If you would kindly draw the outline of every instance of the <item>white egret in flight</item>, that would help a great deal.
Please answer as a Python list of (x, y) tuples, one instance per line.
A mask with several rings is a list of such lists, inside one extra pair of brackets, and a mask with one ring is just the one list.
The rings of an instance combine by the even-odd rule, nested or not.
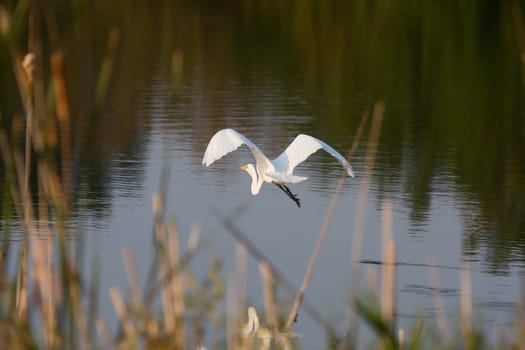
[(247, 146), (254, 156), (256, 161), (255, 165), (249, 164), (240, 167), (240, 169), (245, 171), (252, 177), (251, 192), (254, 196), (258, 194), (264, 182), (275, 184), (282, 190), (300, 207), (300, 199), (294, 194), (290, 190), (284, 183), (297, 183), (305, 180), (308, 178), (293, 175), (293, 171), (296, 166), (304, 161), (312, 154), (320, 149), (322, 149), (337, 159), (344, 168), (349, 176), (354, 177), (351, 166), (344, 157), (330, 146), (322, 141), (311, 136), (299, 134), (280, 156), (273, 160), (268, 159), (257, 146), (242, 134), (231, 128), (219, 130), (211, 139), (208, 145), (203, 158), (202, 164), (207, 166), (243, 145)]

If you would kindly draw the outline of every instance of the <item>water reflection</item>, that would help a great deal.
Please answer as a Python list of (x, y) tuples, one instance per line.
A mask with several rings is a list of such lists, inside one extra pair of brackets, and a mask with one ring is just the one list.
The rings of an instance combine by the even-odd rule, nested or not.
[[(494, 276), (510, 275), (525, 262), (525, 104), (521, 65), (513, 27), (508, 24), (511, 10), (505, 3), (467, 4), (425, 2), (378, 6), (363, 1), (283, 3), (279, 1), (228, 3), (205, 2), (196, 5), (188, 1), (141, 3), (132, 11), (125, 5), (95, 1), (87, 5), (71, 5), (75, 23), (63, 23), (63, 49), (68, 58), (67, 71), (74, 128), (74, 218), (105, 234), (111, 220), (128, 206), (135, 205), (149, 213), (149, 193), (158, 188), (161, 165), (173, 163), (173, 187), (183, 196), (174, 196), (175, 207), (185, 214), (182, 225), (206, 212), (204, 203), (220, 198), (232, 206), (233, 201), (249, 198), (256, 211), (288, 221), (296, 212), (280, 217), (276, 209), (289, 210), (280, 194), (270, 190), (256, 198), (249, 197), (249, 179), (237, 170), (238, 165), (252, 161), (249, 152), (236, 153), (204, 170), (200, 165), (206, 144), (217, 130), (232, 126), (245, 134), (270, 156), (278, 155), (300, 131), (320, 138), (345, 155), (353, 141), (359, 120), (375, 100), (384, 99), (386, 108), (371, 190), (370, 211), (375, 212), (383, 198), (394, 199), (398, 239), (415, 250), (405, 250), (409, 260), (425, 262), (418, 246), (438, 241), (443, 260), (480, 262), (479, 270)], [(311, 178), (296, 190), (313, 206), (304, 210), (311, 219), (325, 209), (340, 171), (332, 159), (320, 154), (298, 168), (298, 174)], [(96, 82), (109, 30), (117, 26), (122, 36), (108, 96), (100, 110), (94, 104)], [(0, 85), (1, 128), (13, 131), (24, 110), (17, 96), (10, 65), (0, 54), (2, 78)], [(357, 178), (345, 187), (341, 214), (348, 220), (363, 173), (367, 140), (365, 136), (352, 162)], [(0, 189), (0, 209), (5, 220), (12, 202), (3, 185)], [(261, 226), (265, 219), (252, 214), (244, 223), (249, 227)], [(346, 236), (349, 222), (343, 220), (336, 229), (342, 242)], [(406, 283), (410, 291), (423, 294), (425, 283)], [(272, 244), (294, 244), (292, 238), (273, 237)], [(0, 168), (2, 184), (9, 180)], [(121, 221), (117, 227), (134, 225)], [(298, 262), (294, 274), (304, 267)], [(339, 256), (346, 256), (348, 244)], [(142, 223), (147, 215), (135, 218)]]

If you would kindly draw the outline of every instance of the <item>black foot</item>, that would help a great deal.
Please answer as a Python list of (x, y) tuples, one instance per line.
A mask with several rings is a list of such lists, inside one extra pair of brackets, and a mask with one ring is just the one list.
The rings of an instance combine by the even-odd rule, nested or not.
[(300, 200), (295, 193), (294, 195), (287, 186), (283, 184), (276, 183), (276, 184), (282, 191), (286, 193), (288, 197), (294, 201), (299, 208), (301, 207), (300, 202)]

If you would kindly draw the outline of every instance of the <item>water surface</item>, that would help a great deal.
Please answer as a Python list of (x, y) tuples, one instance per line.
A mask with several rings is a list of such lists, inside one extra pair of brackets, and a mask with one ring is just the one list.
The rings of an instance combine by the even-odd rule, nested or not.
[[(80, 15), (64, 39), (74, 120), (74, 211), (71, 218), (74, 236), (87, 241), (87, 257), (99, 254), (102, 264), (102, 305), (111, 305), (103, 292), (112, 285), (127, 287), (121, 255), (122, 248), (129, 247), (136, 257), (141, 275), (145, 276), (152, 256), (151, 235), (152, 224), (151, 197), (160, 188), (163, 171), (169, 170), (169, 184), (163, 191), (169, 205), (167, 215), (175, 219), (184, 241), (194, 224), (199, 223), (206, 248), (194, 268), (205, 271), (210, 255), (223, 259), (225, 280), (235, 268), (235, 243), (212, 213), (213, 208), (229, 216), (241, 203), (245, 210), (234, 221), (294, 284), (299, 287), (341, 172), (338, 163), (326, 154), (316, 154), (296, 170), (309, 180), (289, 187), (303, 200), (301, 210), (276, 187), (265, 184), (259, 196), (250, 195), (250, 179), (238, 166), (254, 161), (247, 149), (240, 149), (206, 168), (200, 164), (208, 141), (218, 129), (229, 127), (244, 133), (270, 157), (275, 157), (300, 133), (313, 134), (346, 155), (355, 137), (360, 119), (378, 101), (385, 101), (385, 114), (368, 197), (361, 270), (376, 269), (381, 258), (381, 206), (385, 199), (393, 201), (393, 228), (398, 264), (398, 316), (400, 324), (409, 328), (419, 318), (436, 320), (435, 291), (439, 290), (448, 314), (456, 320), (460, 294), (460, 268), (463, 264), (471, 273), (473, 307), (487, 322), (487, 330), (507, 326), (517, 309), (525, 257), (525, 130), (523, 82), (514, 26), (508, 25), (512, 10), (503, 4), (491, 9), (479, 4), (466, 13), (459, 5), (425, 3), (421, 5), (374, 6), (356, 1), (348, 3), (309, 4), (211, 4), (167, 3), (144, 4), (130, 13), (119, 6), (95, 3)], [(356, 178), (347, 179), (306, 297), (331, 321), (344, 320), (350, 279), (350, 256), (357, 201), (365, 169), (368, 126), (352, 161)], [(109, 29), (114, 26), (120, 30), (121, 39), (109, 93), (100, 110), (94, 108), (92, 90)], [(248, 302), (262, 309), (262, 294), (256, 262), (248, 259)], [(304, 335), (303, 344), (322, 344), (322, 333), (304, 313), (294, 329)], [(9, 117), (22, 110), (3, 93), (2, 114)], [(432, 270), (439, 275), (439, 286), (430, 278)], [(21, 239), (15, 232), (10, 239)]]

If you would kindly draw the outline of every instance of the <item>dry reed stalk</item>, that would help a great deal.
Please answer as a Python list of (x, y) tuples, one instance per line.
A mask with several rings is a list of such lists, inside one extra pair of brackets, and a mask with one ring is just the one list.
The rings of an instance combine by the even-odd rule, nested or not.
[[(156, 246), (159, 250), (156, 255), (160, 255), (164, 253), (163, 251), (159, 251), (165, 248), (165, 235), (164, 217), (165, 201), (163, 195), (158, 192), (152, 195), (152, 205), (154, 217), (154, 221), (153, 232)], [(158, 270), (158, 266), (154, 266), (157, 270)]]
[(429, 275), (431, 283), (433, 290), (433, 297), (434, 303), (436, 310), (436, 315), (440, 331), (443, 338), (448, 338), (448, 330), (447, 321), (444, 309), (443, 301), (441, 297), (440, 290), (440, 286), (439, 275), (435, 267), (436, 263), (434, 259), (429, 257), (428, 260)]
[(46, 196), (45, 189), (44, 180), (42, 176), (38, 176), (38, 206), (37, 210), (39, 231), (47, 232), (49, 236), (51, 233), (51, 229), (49, 225), (50, 220), (49, 217), (49, 208), (48, 199)]
[[(37, 232), (37, 228), (34, 220), (32, 200), (29, 191), (26, 163), (22, 158), (19, 153), (10, 149), (6, 136), (2, 133), (0, 139), (0, 145), (5, 164), (7, 169), (12, 169), (15, 180), (11, 190), (15, 203), (15, 208), (19, 216), (23, 221), (30, 238), (35, 237)], [(18, 269), (16, 282), (15, 303), (16, 317), (21, 320), (26, 320), (28, 316), (28, 272), (31, 266), (28, 261), (33, 254), (32, 245), (28, 246), (31, 242), (24, 241), (21, 248), (19, 269)], [(45, 279), (46, 274), (39, 271), (37, 277), (42, 289), (46, 284)], [(39, 263), (39, 268), (45, 266), (46, 259), (42, 259), (43, 254), (38, 254), (36, 259)], [(46, 316), (44, 316), (44, 325), (48, 326), (53, 323), (48, 321)], [(44, 302), (48, 300), (45, 296)], [(22, 194), (19, 193), (22, 188)]]
[[(461, 327), (461, 331), (463, 335), (467, 341), (472, 341), (471, 333), (472, 329), (471, 325), (472, 297), (470, 272), (466, 265), (466, 263), (462, 263), (460, 271), (460, 311)], [(472, 347), (467, 345), (467, 349)]]
[[(359, 271), (361, 256), (362, 240), (364, 232), (364, 226), (366, 215), (366, 209), (376, 155), (384, 112), (385, 107), (383, 102), (376, 102), (373, 109), (371, 126), (369, 134), (369, 140), (365, 158), (365, 164), (362, 181), (359, 190), (352, 239), (352, 243), (350, 260), (351, 264), (350, 275), (350, 294), (352, 299), (355, 299), (358, 294), (359, 281)], [(358, 332), (353, 332), (356, 326), (354, 313), (352, 309), (353, 302), (350, 302), (347, 312), (347, 330), (345, 336), (345, 341), (340, 343), (343, 347), (352, 333), (356, 336)]]
[(357, 209), (355, 217), (353, 235), (352, 241), (351, 258), (352, 269), (351, 288), (358, 288), (357, 283), (352, 283), (358, 280), (359, 263), (361, 259), (362, 238), (364, 231), (364, 224), (366, 216), (366, 205), (368, 197), (378, 145), (385, 105), (381, 102), (377, 102), (374, 106), (372, 117), (372, 122), (369, 137), (369, 141), (366, 153), (366, 158), (364, 171), (359, 193)]
[[(36, 55), (33, 50), (38, 50), (41, 55), (41, 47), (38, 39), (39, 33), (37, 26), (38, 16), (36, 15), (35, 2), (31, 2), (29, 8), (28, 25), (29, 39), (28, 37), (29, 54), (25, 56), (22, 66), (26, 75), (28, 83), (27, 88), (27, 98), (25, 107), (26, 113), (25, 155), (25, 167), (23, 184), (22, 188), (22, 198), (25, 204), (29, 196), (29, 183), (31, 163), (31, 151), (32, 147), (31, 142), (31, 136), (33, 132), (33, 127), (35, 111), (35, 85)], [(37, 75), (40, 79), (42, 71), (38, 71)], [(39, 69), (42, 64), (38, 64)], [(40, 60), (42, 56), (37, 57)]]
[[(51, 231), (49, 227), (47, 227), (47, 232), (48, 234), (45, 240), (46, 248), (46, 269), (47, 283), (48, 283), (46, 292), (48, 293), (48, 307), (47, 311), (49, 319), (49, 324), (48, 328), (54, 332), (56, 331), (57, 327), (57, 323), (56, 315), (55, 311), (59, 301), (56, 294), (55, 287), (56, 280), (53, 259), (53, 252), (52, 235)], [(50, 343), (54, 344), (54, 339), (52, 339)]]
[(234, 350), (238, 348), (238, 341), (237, 341), (239, 332), (238, 331), (240, 310), (238, 308), (238, 303), (239, 299), (237, 294), (236, 279), (236, 274), (230, 274), (227, 281), (226, 298), (226, 343), (227, 349), (231, 349)]
[(18, 320), (26, 320), (27, 318), (28, 301), (27, 282), (27, 243), (23, 242), (21, 249), (19, 268), (17, 274), (16, 288), (15, 307), (15, 314)]
[[(338, 181), (335, 192), (333, 196), (322, 226), (318, 239), (311, 257), (301, 286), (295, 298), (293, 306), (286, 323), (285, 328), (288, 332), (297, 318), (298, 312), (309, 284), (313, 275), (313, 271), (329, 228), (337, 203), (342, 192), (345, 181), (347, 176), (346, 171), (343, 171)], [(368, 117), (366, 113), (362, 118), (353, 143), (348, 155), (347, 160), (350, 162), (356, 149)]]
[[(29, 248), (32, 265), (30, 265), (31, 275), (33, 279), (33, 289), (38, 296), (40, 313), (42, 324), (42, 336), (47, 346), (51, 348), (57, 347), (56, 324), (54, 289), (54, 273), (52, 263), (52, 254), (51, 234), (47, 218), (47, 198), (44, 193), (42, 183), (44, 180), (41, 175), (39, 178), (39, 220), (34, 226), (38, 226), (38, 231), (29, 235)], [(47, 232), (47, 240), (43, 240), (35, 233)]]
[[(33, 106), (32, 99), (30, 98), (26, 107), (26, 125), (25, 148), (25, 167), (23, 184), (22, 189), (22, 196), (24, 203), (30, 198), (29, 189), (29, 185), (31, 157), (31, 136), (33, 128)], [(32, 86), (32, 83), (29, 84)], [(32, 81), (32, 79), (29, 80)]]
[[(33, 114), (33, 95), (32, 93), (34, 65), (34, 53), (27, 54), (23, 59), (19, 52), (11, 48), (11, 54), (13, 69), (19, 90), (19, 92), (26, 114), (26, 140), (25, 157), (26, 165), (24, 173), (19, 173), (18, 188), (21, 190), (20, 197), (17, 202), (22, 204), (22, 200), (29, 198), (29, 176), (31, 152), (31, 139)], [(4, 153), (4, 162), (8, 159)], [(22, 215), (22, 210), (19, 210), (19, 215)], [(14, 190), (15, 186), (11, 186), (13, 190)], [(7, 16), (5, 12), (3, 16)], [(5, 21), (9, 21), (8, 17)], [(7, 165), (9, 163), (3, 163)], [(24, 218), (24, 216), (19, 217)]]
[[(26, 167), (19, 153), (10, 149), (6, 136), (3, 132), (0, 136), (0, 145), (6, 169), (13, 169), (14, 184), (11, 188), (12, 195), (15, 201), (15, 208), (19, 217), (21, 218), (30, 237), (36, 235), (37, 229), (33, 217), (33, 208), (29, 189), (26, 185)], [(22, 321), (27, 319), (28, 315), (28, 272), (30, 267), (29, 260), (31, 252), (27, 241), (23, 241), (21, 248), (20, 259), (16, 282), (15, 301), (15, 314), (18, 319)], [(20, 193), (21, 188), (24, 192)]]
[[(236, 264), (235, 277), (235, 289), (236, 300), (235, 298), (236, 308), (237, 322), (241, 319), (240, 315), (245, 312), (246, 308), (246, 285), (248, 265), (248, 261), (247, 256), (246, 247), (239, 242), (236, 242), (235, 247)], [(239, 349), (251, 349), (252, 347), (251, 339), (241, 338), (241, 344), (239, 344)], [(235, 324), (238, 328), (239, 323)]]
[(52, 234), (48, 219), (48, 198), (44, 190), (44, 184), (45, 180), (40, 173), (39, 182), (38, 230), (37, 233), (47, 232), (45, 239), (41, 239), (34, 234), (29, 235), (29, 239), (33, 266), (32, 270), (34, 282), (33, 287), (40, 295), (41, 313), (43, 328), (43, 338), (49, 348), (56, 348), (60, 346), (60, 338), (57, 334), (57, 323), (55, 311), (57, 307), (57, 297), (55, 289), (55, 272), (53, 266), (53, 255)]
[(377, 285), (377, 272), (375, 267), (373, 266), (368, 266), (366, 269), (367, 292), (367, 293), (373, 301), (377, 300), (377, 290), (379, 289)]
[[(164, 329), (167, 334), (174, 335), (174, 344), (175, 348), (181, 349), (185, 348), (184, 315), (185, 310), (184, 297), (185, 284), (184, 281), (184, 276), (180, 271), (180, 248), (178, 232), (174, 223), (169, 223), (166, 227), (162, 221), (163, 211), (163, 197), (158, 193), (154, 198), (154, 209), (156, 220), (155, 228), (159, 258), (158, 280), (160, 281), (161, 301), (163, 305), (163, 311)], [(153, 333), (155, 333), (155, 327), (152, 327)]]
[(57, 209), (63, 210), (63, 209), (67, 208), (64, 192), (62, 188), (62, 183), (56, 170), (48, 166), (48, 165), (45, 161), (39, 160), (38, 165), (39, 172), (44, 180), (43, 183), (46, 194), (51, 200)]
[(152, 195), (152, 207), (153, 213), (155, 217), (155, 221), (162, 221), (164, 213), (164, 198), (161, 193), (157, 192)]
[[(152, 233), (155, 250), (154, 260), (151, 265), (147, 279), (146, 286), (151, 286), (156, 285), (159, 278), (159, 268), (161, 261), (164, 248), (164, 226), (163, 222), (165, 205), (164, 204), (164, 196), (159, 192), (157, 192), (152, 195), (152, 207), (154, 218)], [(147, 308), (153, 302), (153, 298), (155, 291), (152, 287), (146, 290), (144, 303), (145, 303)]]
[(22, 204), (22, 200), (20, 192), (18, 189), (22, 187), (17, 186), (17, 180), (20, 186), (24, 182), (20, 182), (21, 178), (19, 175), (18, 170), (16, 166), (14, 161), (14, 157), (8, 142), (6, 134), (2, 131), (0, 134), (0, 150), (2, 154), (3, 159), (3, 163), (5, 168), (13, 178), (14, 185), (10, 186), (11, 194), (14, 204), (17, 215), (23, 220), (24, 218), (24, 208)]
[(52, 295), (53, 275), (49, 273), (49, 256), (52, 252), (48, 251), (47, 242), (38, 238), (36, 235), (29, 235), (29, 246), (31, 251), (32, 263), (32, 267), (33, 287), (39, 295), (41, 316), (43, 327), (43, 336), (47, 346), (53, 348), (55, 344), (55, 331), (56, 321), (54, 311), (55, 307)]
[[(37, 151), (44, 151), (44, 139), (40, 128), (38, 122), (46, 119), (46, 112), (44, 78), (44, 67), (41, 28), (42, 30), (41, 15), (42, 4), (38, 1), (30, 1), (28, 8), (28, 50), (29, 54), (25, 56), (24, 63), (24, 68), (26, 68), (26, 73), (29, 77), (29, 97), (26, 102), (30, 105), (30, 109), (26, 110), (26, 114), (27, 122), (32, 124), (31, 130), (26, 135), (31, 137), (32, 145)], [(26, 166), (30, 164), (30, 154), (27, 153), (28, 149), (26, 146)]]
[(107, 329), (106, 325), (103, 319), (98, 315), (96, 316), (95, 317), (95, 327), (97, 331), (98, 335), (99, 340), (100, 338), (99, 348), (102, 349), (109, 349), (113, 346), (112, 341)]
[(188, 239), (187, 247), (189, 253), (194, 253), (196, 252), (199, 245), (200, 238), (201, 228), (199, 224), (195, 224), (193, 225), (192, 225)]
[(236, 241), (236, 282), (237, 288), (238, 308), (243, 311), (246, 310), (246, 301), (247, 267), (247, 252), (245, 247), (240, 243)]
[(277, 340), (279, 333), (279, 325), (278, 312), (274, 292), (274, 281), (272, 277), (271, 270), (266, 262), (259, 263), (259, 268), (263, 290), (263, 297), (265, 309), (266, 317), (268, 324), (268, 326), (272, 326), (273, 338)]
[[(179, 234), (175, 224), (172, 222), (168, 224), (168, 232), (170, 243), (168, 247), (169, 257), (171, 264), (167, 266), (168, 270), (175, 271), (175, 276), (170, 278), (169, 287), (173, 313), (172, 317), (174, 317), (175, 323), (175, 344), (177, 349), (184, 349), (185, 347), (184, 317), (185, 307), (184, 297), (185, 285), (185, 275), (180, 271), (180, 262), (181, 258), (180, 249), (180, 243)], [(173, 271), (169, 273), (173, 275)]]
[[(146, 307), (150, 307), (157, 291), (161, 290), (178, 274), (184, 275), (184, 270), (189, 264), (196, 253), (197, 245), (181, 258), (178, 266), (169, 266), (164, 264), (165, 256), (167, 253), (166, 248), (169, 244), (167, 243), (162, 222), (157, 222), (154, 226), (154, 234), (157, 253), (156, 253), (148, 275), (148, 279), (144, 293), (144, 302)], [(167, 267), (160, 272), (159, 267)]]
[(127, 342), (128, 342), (125, 347), (138, 348), (138, 342), (137, 333), (132, 321), (128, 313), (128, 310), (120, 292), (117, 288), (113, 287), (109, 291), (117, 316), (118, 316)]
[[(32, 68), (27, 64), (30, 61), (26, 61), (25, 68), (24, 67), (24, 59), (20, 53), (16, 51), (12, 50), (11, 55), (11, 60), (13, 65), (13, 69), (19, 90), (19, 94), (21, 98), (26, 114), (28, 113), (27, 109), (30, 97), (30, 90), (29, 88), (30, 84), (28, 72), (28, 68)], [(26, 59), (30, 59), (30, 58), (32, 54), (25, 55)]]
[(120, 31), (117, 27), (113, 27), (110, 32), (108, 36), (105, 55), (102, 62), (101, 69), (98, 76), (96, 88), (95, 93), (95, 105), (99, 108), (101, 107), (105, 99), (114, 67), (118, 47), (120, 39)]
[[(169, 286), (172, 279), (170, 277), (167, 282), (162, 283), (160, 287), (160, 295), (162, 304), (164, 328), (167, 333), (170, 334), (174, 331), (175, 325), (173, 317), (174, 313), (174, 309)], [(168, 274), (171, 263), (169, 253), (162, 244), (170, 245), (170, 239), (169, 235), (166, 235), (166, 228), (163, 222), (157, 222), (155, 226), (156, 230), (156, 237), (164, 248), (165, 249), (157, 254), (161, 254), (159, 258), (158, 280), (162, 280), (162, 276)]]
[(393, 224), (392, 219), (392, 203), (388, 200), (383, 201), (382, 216), (382, 262), (381, 285), (381, 316), (384, 321), (390, 324), (391, 330), (395, 335), (395, 321), (396, 291), (396, 277), (395, 254), (395, 244), (392, 238), (392, 228)]
[(124, 248), (122, 252), (124, 261), (125, 268), (130, 286), (133, 302), (137, 304), (142, 302), (142, 298), (136, 266), (134, 258), (129, 248)]
[(397, 333), (398, 341), (399, 348), (402, 349), (404, 348), (405, 336), (404, 330), (401, 328), (400, 328)]
[[(28, 301), (27, 282), (27, 242), (23, 241), (21, 247), (18, 268), (15, 285), (14, 302), (15, 308), (14, 315), (19, 320), (25, 320), (27, 316)], [(24, 211), (25, 207), (21, 203), (21, 198), (19, 190), (17, 190), (16, 181), (18, 180), (19, 187), (22, 183), (19, 174), (13, 160), (14, 156), (9, 146), (5, 133), (2, 131), (0, 134), (0, 149), (4, 162), (5, 169), (10, 170), (15, 173), (13, 174), (15, 185), (10, 186), (11, 190), (11, 194), (14, 200), (15, 209), (19, 217), (23, 219), (25, 218)], [(26, 225), (29, 231), (33, 226)]]
[[(72, 179), (72, 162), (71, 131), (71, 127), (69, 102), (64, 71), (64, 60), (61, 53), (54, 53), (51, 57), (51, 61), (52, 75), (55, 94), (56, 113), (59, 125), (60, 145), (60, 152), (62, 169), (61, 170), (63, 193), (72, 193), (73, 188)], [(70, 207), (71, 203), (68, 201), (64, 202)]]
[[(27, 230), (30, 235), (37, 232), (34, 219), (33, 206), (31, 197), (28, 193), (24, 195), (22, 191), (22, 196), (20, 196), (21, 202), (22, 200), (21, 206), (22, 212), (19, 214), (22, 219)], [(19, 188), (24, 188), (25, 181), (23, 177), (25, 173), (25, 168), (24, 161), (18, 152), (15, 151), (13, 155), (16, 172), (18, 175), (20, 187)]]
[[(79, 331), (80, 339), (78, 342), (86, 348), (91, 348), (91, 344), (89, 336), (89, 329), (86, 317), (84, 313), (82, 297), (82, 291), (78, 277), (73, 277), (69, 283), (69, 296), (71, 305), (73, 312), (73, 320), (76, 326)], [(70, 258), (69, 261), (65, 261), (68, 267), (70, 275), (75, 275), (79, 274), (79, 270), (72, 262), (74, 258)]]

